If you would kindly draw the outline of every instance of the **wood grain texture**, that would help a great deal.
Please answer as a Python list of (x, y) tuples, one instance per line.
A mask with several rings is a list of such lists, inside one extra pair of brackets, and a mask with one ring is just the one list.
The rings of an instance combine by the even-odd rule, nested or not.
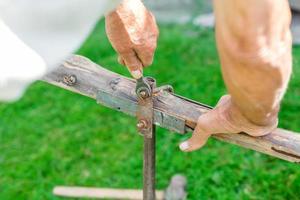
[[(97, 99), (98, 103), (110, 108), (117, 110), (135, 117), (137, 106), (137, 99), (135, 93), (135, 81), (105, 69), (85, 58), (80, 56), (72, 56), (67, 60), (58, 68), (43, 78), (43, 80), (51, 84), (94, 99)], [(154, 97), (154, 120), (155, 124), (162, 127), (178, 133), (183, 134), (194, 129), (196, 125), (198, 117), (202, 114), (208, 111), (210, 107), (168, 92), (158, 92)], [(296, 163), (300, 163), (300, 135), (294, 132), (281, 129), (278, 129), (266, 136), (255, 138), (243, 133), (239, 134), (217, 134), (214, 138), (250, 149), (279, 158), (288, 161)]]
[[(116, 199), (122, 200), (120, 199), (127, 200), (142, 200), (143, 198), (143, 191), (141, 190), (118, 189), (102, 188), (96, 188), (80, 187), (58, 186), (54, 188), (53, 193), (54, 195), (62, 197), (79, 198), (100, 199), (113, 199), (118, 200)], [(156, 200), (163, 200), (164, 198), (164, 192), (162, 191), (156, 191)]]

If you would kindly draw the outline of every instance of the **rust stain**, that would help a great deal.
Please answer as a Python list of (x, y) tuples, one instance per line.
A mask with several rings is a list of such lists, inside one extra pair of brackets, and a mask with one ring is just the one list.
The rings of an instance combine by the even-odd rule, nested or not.
[(290, 153), (280, 150), (276, 149), (275, 147), (271, 147), (272, 150), (278, 153), (284, 154), (284, 155), (299, 159), (300, 159), (300, 156), (298, 155), (297, 155)]

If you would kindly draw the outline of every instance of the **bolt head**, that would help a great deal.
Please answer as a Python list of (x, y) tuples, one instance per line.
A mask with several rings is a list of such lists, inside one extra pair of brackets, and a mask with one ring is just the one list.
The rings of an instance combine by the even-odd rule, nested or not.
[(77, 79), (75, 75), (67, 75), (63, 77), (63, 81), (66, 85), (73, 86), (75, 83), (76, 85)]
[(146, 91), (142, 91), (141, 90), (140, 95), (142, 98), (147, 98), (148, 95), (147, 95)]
[(147, 128), (147, 122), (144, 120), (140, 120), (137, 124), (137, 128), (139, 129), (143, 129)]

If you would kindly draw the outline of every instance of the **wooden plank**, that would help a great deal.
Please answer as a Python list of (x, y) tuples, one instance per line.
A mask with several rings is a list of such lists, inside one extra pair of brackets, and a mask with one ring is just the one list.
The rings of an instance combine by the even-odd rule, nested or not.
[[(57, 69), (43, 78), (43, 80), (49, 83), (73, 92), (81, 94), (97, 100), (101, 104), (135, 117), (137, 102), (135, 92), (135, 81), (105, 69), (85, 58), (80, 56), (72, 56)], [(181, 134), (185, 133), (194, 129), (196, 125), (198, 117), (202, 114), (208, 111), (210, 107), (179, 96), (171, 94), (167, 92), (160, 92), (155, 95), (154, 100), (154, 120), (156, 124), (162, 127)], [(246, 134), (217, 134), (214, 138), (250, 149), (279, 158), (288, 161), (296, 163), (300, 163), (300, 135), (294, 132), (281, 129), (278, 129), (266, 136), (260, 137), (252, 137)]]
[[(143, 191), (141, 190), (118, 189), (102, 188), (80, 187), (60, 186), (56, 186), (53, 191), (53, 194), (57, 196), (75, 198), (104, 199), (111, 199), (136, 200), (142, 200), (143, 198)], [(164, 198), (164, 192), (162, 191), (156, 191), (156, 200), (163, 200)]]

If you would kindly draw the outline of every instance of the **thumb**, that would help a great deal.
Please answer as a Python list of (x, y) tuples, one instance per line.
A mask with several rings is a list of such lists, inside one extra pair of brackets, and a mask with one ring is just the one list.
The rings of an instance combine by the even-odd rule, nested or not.
[(142, 77), (143, 73), (143, 65), (142, 63), (137, 56), (137, 55), (132, 49), (132, 51), (125, 53), (124, 53), (120, 55), (124, 64), (125, 64), (133, 77), (133, 78), (138, 79)]
[(195, 130), (194, 130), (193, 134), (191, 138), (181, 143), (179, 147), (181, 150), (182, 151), (187, 152), (191, 152), (199, 149), (205, 145), (208, 139), (211, 135), (211, 133), (204, 130), (201, 125), (201, 118), (200, 118)]
[(200, 116), (198, 120), (197, 125), (191, 138), (188, 140), (180, 144), (180, 146), (179, 146), (182, 151), (189, 152), (199, 149), (205, 145), (208, 139), (212, 134), (223, 133), (228, 132), (227, 129), (226, 123), (220, 117), (220, 115), (224, 115), (224, 109), (226, 110), (228, 102), (230, 101), (230, 95), (226, 95), (221, 98), (216, 107), (212, 110)]
[(185, 152), (189, 152), (194, 151), (199, 149), (205, 145), (208, 139), (212, 134), (219, 133), (223, 132), (223, 127), (222, 123), (220, 123), (221, 120), (219, 119), (218, 108), (215, 108), (215, 109), (208, 112), (200, 116), (198, 120), (197, 125), (193, 133), (192, 137), (188, 140), (180, 144), (180, 149)]

